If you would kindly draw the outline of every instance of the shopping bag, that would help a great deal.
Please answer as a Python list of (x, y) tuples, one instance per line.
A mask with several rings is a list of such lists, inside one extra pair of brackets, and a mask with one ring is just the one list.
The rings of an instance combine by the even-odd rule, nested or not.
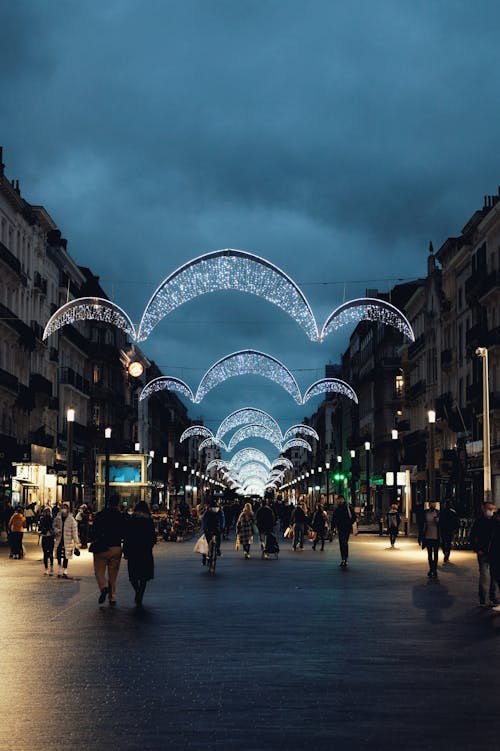
[(208, 543), (204, 534), (202, 534), (196, 543), (193, 550), (197, 553), (204, 555), (208, 555)]
[(352, 533), (353, 535), (357, 535), (359, 531), (358, 528), (357, 522), (353, 522), (352, 525)]
[(314, 541), (315, 540), (317, 535), (316, 531), (312, 530), (313, 529), (308, 529), (308, 537), (309, 539)]
[(240, 538), (238, 534), (236, 537), (235, 545), (235, 549), (237, 552), (240, 548)]
[(285, 530), (284, 534), (284, 538), (287, 539), (291, 539), (293, 536), (293, 528), (292, 526), (288, 526)]

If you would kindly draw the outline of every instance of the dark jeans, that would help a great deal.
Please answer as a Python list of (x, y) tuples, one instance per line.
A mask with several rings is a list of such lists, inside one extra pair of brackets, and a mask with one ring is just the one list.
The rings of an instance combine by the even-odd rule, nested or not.
[(429, 566), (430, 572), (437, 573), (438, 557), (439, 545), (439, 541), (435, 540), (426, 540), (425, 542), (427, 550)]
[(453, 533), (442, 532), (441, 533), (441, 541), (443, 553), (446, 560), (448, 559), (451, 551), (452, 542), (453, 538)]
[(349, 548), (348, 543), (350, 535), (350, 529), (346, 530), (338, 529), (338, 536), (340, 549), (341, 559), (347, 562), (349, 553)]
[(489, 592), (489, 602), (496, 602), (497, 598), (497, 585), (494, 577), (490, 569), (488, 559), (486, 553), (477, 553), (477, 557), (479, 570), (479, 597), (480, 603), (485, 603)]
[(394, 545), (398, 534), (398, 527), (389, 527), (389, 536), (391, 545)]
[(305, 525), (302, 523), (294, 523), (294, 532), (293, 547), (295, 550), (298, 544), (301, 549), (304, 545), (304, 529)]
[(48, 569), (49, 562), (51, 567), (53, 566), (53, 558), (54, 540), (54, 536), (47, 536), (41, 538), (42, 549), (43, 553), (43, 561), (45, 569)]
[(23, 557), (23, 532), (10, 532), (9, 537), (9, 542), (11, 550), (11, 554), (16, 556)]
[(208, 543), (210, 544), (212, 537), (215, 536), (216, 538), (216, 545), (217, 555), (220, 555), (221, 551), (220, 549), (221, 543), (221, 531), (217, 531), (215, 532), (205, 532), (205, 537)]
[(316, 531), (316, 537), (313, 542), (312, 548), (315, 550), (318, 543), (319, 542), (321, 542), (321, 550), (324, 550), (325, 538), (325, 531), (324, 529), (322, 530)]
[(56, 553), (57, 561), (58, 565), (63, 567), (63, 569), (68, 569), (68, 560), (65, 555), (65, 549), (62, 541), (58, 546)]

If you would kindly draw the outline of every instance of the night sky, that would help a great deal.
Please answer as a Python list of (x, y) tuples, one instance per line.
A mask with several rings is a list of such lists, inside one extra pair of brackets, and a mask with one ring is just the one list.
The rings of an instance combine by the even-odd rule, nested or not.
[[(32, 203), (44, 205), (68, 239), (71, 256), (97, 274), (110, 297), (138, 321), (152, 292), (172, 270), (204, 252), (231, 247), (253, 252), (278, 265), (302, 287), (320, 324), (337, 305), (370, 289), (387, 290), (394, 282), (425, 275), (429, 240), (437, 247), (449, 236), (457, 234), (488, 193), (496, 193), (499, 182), (500, 4), (495, 0), (452, 0), (417, 3), (404, 0), (353, 1), (135, 0), (15, 0), (0, 9), (0, 136), (8, 178), (19, 178), (23, 196)], [(338, 361), (348, 336), (329, 336), (322, 345), (312, 343), (292, 320), (272, 305), (232, 291), (205, 296), (183, 306), (158, 325), (142, 348), (168, 374), (185, 379), (194, 391), (204, 371), (218, 358), (242, 348), (256, 348), (279, 358), (293, 372), (302, 390), (324, 374), (325, 363)], [(300, 408), (277, 384), (249, 375), (220, 385), (199, 405), (188, 405), (191, 418), (202, 417), (214, 431), (226, 413), (246, 405), (270, 411), (284, 430), (318, 408), (320, 396)]]

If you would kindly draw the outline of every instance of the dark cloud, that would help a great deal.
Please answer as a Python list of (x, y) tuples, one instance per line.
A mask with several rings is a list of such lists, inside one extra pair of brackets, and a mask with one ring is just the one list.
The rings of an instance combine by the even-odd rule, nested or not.
[[(431, 238), (436, 246), (463, 226), (486, 193), (495, 192), (498, 183), (497, 124), (500, 119), (498, 27), (500, 8), (495, 0), (483, 0), (480, 11), (467, 0), (418, 4), (405, 0), (363, 2), (231, 0), (114, 0), (98, 2), (22, 0), (4, 5), (0, 13), (0, 114), (8, 175), (19, 179), (28, 199), (45, 205), (69, 240), (70, 250), (79, 262), (92, 267), (114, 299), (138, 319), (152, 291), (173, 269), (201, 253), (225, 247), (243, 248), (272, 260), (301, 284), (320, 323), (337, 304), (369, 287), (388, 288), (394, 279), (424, 275), (427, 244)], [(318, 370), (340, 354), (345, 338), (336, 337), (314, 346), (280, 311), (233, 294), (226, 299), (218, 295), (188, 304), (157, 328), (145, 347), (161, 365), (207, 368), (222, 355), (243, 347), (257, 348), (279, 357), (291, 368)], [(238, 391), (228, 384), (202, 406), (208, 418), (217, 414)], [(270, 383), (250, 396), (268, 401), (280, 413), (289, 409)], [(303, 416), (291, 403), (289, 412)]]

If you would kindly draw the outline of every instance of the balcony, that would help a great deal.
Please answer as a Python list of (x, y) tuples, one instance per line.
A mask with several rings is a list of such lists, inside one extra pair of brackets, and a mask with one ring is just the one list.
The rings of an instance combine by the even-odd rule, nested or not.
[(86, 353), (88, 346), (88, 339), (81, 334), (73, 325), (69, 324), (60, 329), (60, 334), (65, 337), (81, 350), (82, 352)]
[(32, 329), (28, 326), (17, 316), (9, 309), (4, 305), (0, 303), (0, 318), (14, 331), (19, 335), (18, 343), (32, 351), (35, 347), (36, 341)]
[(59, 378), (60, 383), (70, 385), (88, 396), (90, 392), (90, 386), (89, 381), (82, 376), (76, 373), (72, 368), (67, 367), (65, 368), (61, 368)]
[(100, 343), (93, 341), (87, 341), (86, 348), (89, 358), (97, 361), (115, 363), (119, 363), (119, 350), (115, 345)]
[(453, 359), (453, 354), (451, 349), (446, 349), (441, 351), (441, 369), (448, 369), (451, 367)]
[(47, 294), (47, 279), (41, 276), (39, 272), (35, 272), (34, 277), (33, 284), (33, 288), (38, 291), (45, 295)]
[(19, 384), (19, 389), (16, 401), (16, 406), (20, 409), (27, 412), (31, 412), (35, 405), (34, 396), (29, 387)]
[(5, 264), (18, 275), (22, 274), (21, 273), (21, 265), (19, 261), (8, 249), (4, 244), (0, 242), (0, 260)]
[(481, 291), (487, 277), (487, 270), (483, 265), (473, 273), (471, 275), (465, 282), (465, 295), (468, 302), (473, 302), (478, 300), (481, 295)]
[(31, 320), (30, 324), (35, 336), (39, 341), (43, 341), (43, 335), (44, 329), (37, 321)]
[(30, 376), (30, 388), (33, 392), (45, 394), (52, 398), (52, 382), (40, 374), (36, 373)]
[(0, 387), (10, 391), (16, 394), (18, 393), (18, 378), (6, 371), (0, 368)]
[(424, 349), (425, 343), (425, 334), (421, 334), (412, 344), (409, 345), (408, 350), (408, 357), (410, 360), (416, 357), (419, 352)]
[(49, 351), (49, 359), (51, 362), (55, 362), (57, 363), (59, 359), (59, 354), (58, 350), (54, 347), (51, 347)]

